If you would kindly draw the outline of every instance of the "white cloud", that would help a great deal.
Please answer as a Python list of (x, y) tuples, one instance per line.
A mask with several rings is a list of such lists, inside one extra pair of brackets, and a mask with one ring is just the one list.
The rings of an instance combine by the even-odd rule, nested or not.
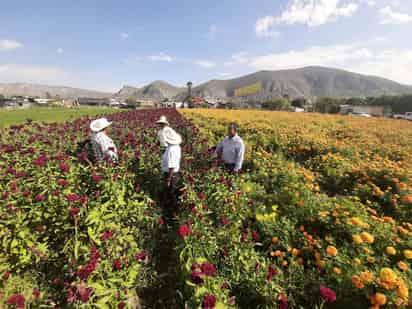
[(129, 38), (129, 34), (125, 32), (121, 33), (120, 32), (120, 37), (125, 40)]
[(401, 24), (412, 23), (412, 15), (409, 15), (405, 13), (395, 12), (390, 6), (386, 6), (380, 10), (380, 13), (382, 17), (381, 24)]
[(175, 58), (162, 52), (160, 53), (148, 56), (147, 59), (151, 60), (149, 61), (162, 62), (171, 62), (175, 61)]
[(23, 47), (23, 44), (19, 42), (14, 40), (10, 40), (4, 39), (5, 40), (0, 40), (0, 51), (13, 50), (18, 48)]
[(322, 25), (335, 20), (341, 17), (350, 17), (357, 11), (359, 6), (356, 2), (342, 3), (344, 1), (338, 0), (291, 0), (287, 8), (278, 16), (269, 16), (263, 17), (257, 20), (255, 30), (257, 35), (261, 37), (275, 37), (279, 35), (278, 31), (275, 30), (275, 26), (283, 24), (285, 25), (302, 24), (313, 27)]
[(0, 82), (16, 82), (39, 83), (57, 83), (64, 82), (68, 76), (68, 74), (59, 68), (43, 66), (36, 66), (13, 64), (0, 64)]
[(64, 49), (63, 48), (59, 48), (56, 50), (58, 54), (62, 54), (64, 51)]
[(213, 25), (210, 26), (208, 32), (208, 39), (210, 40), (214, 40), (216, 35), (217, 30), (217, 26), (213, 24)]
[(361, 73), (385, 77), (403, 83), (412, 84), (412, 76), (410, 73), (412, 70), (412, 49), (373, 49), (365, 47), (360, 44), (341, 44), (343, 45), (320, 46), (316, 46), (300, 50), (293, 50), (282, 53), (275, 53), (258, 56), (252, 56), (243, 54), (243, 57), (232, 57), (232, 59), (239, 59), (238, 64), (243, 64), (255, 70), (277, 70), (298, 68), (308, 66), (323, 66), (339, 68)]
[(215, 67), (216, 65), (217, 64), (213, 62), (208, 60), (198, 60), (194, 61), (195, 64), (207, 69), (210, 69)]

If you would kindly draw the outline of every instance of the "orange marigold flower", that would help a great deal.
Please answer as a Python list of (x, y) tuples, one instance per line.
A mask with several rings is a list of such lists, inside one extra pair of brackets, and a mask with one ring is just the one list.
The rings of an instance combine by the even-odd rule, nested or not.
[(334, 267), (333, 270), (334, 273), (340, 275), (342, 272), (342, 270), (338, 267)]
[(372, 282), (373, 278), (373, 274), (372, 273), (368, 271), (365, 271), (360, 274), (360, 278), (364, 283), (368, 283)]
[(338, 252), (339, 251), (335, 248), (337, 247), (332, 246), (328, 246), (326, 249), (326, 253), (330, 256), (334, 257), (337, 256)]
[(408, 269), (408, 266), (405, 262), (401, 261), (400, 260), (397, 264), (397, 266), (400, 270), (405, 271), (409, 270)]
[(354, 286), (359, 289), (363, 289), (364, 287), (364, 285), (362, 281), (358, 275), (353, 275), (351, 279)]
[(374, 241), (374, 236), (367, 232), (362, 232), (360, 235), (361, 239), (366, 242), (370, 244), (372, 244)]
[(406, 285), (403, 281), (404, 280), (400, 280), (398, 286), (397, 290), (397, 294), (400, 298), (404, 299), (408, 299), (409, 295), (409, 291), (407, 286)]
[(408, 204), (412, 204), (412, 194), (409, 194), (404, 196), (403, 195), (402, 200), (403, 202)]
[(386, 304), (387, 300), (385, 294), (381, 293), (377, 293), (371, 297), (371, 303), (375, 305), (382, 306)]
[(279, 240), (279, 238), (277, 237), (272, 237), (272, 244), (276, 244)]

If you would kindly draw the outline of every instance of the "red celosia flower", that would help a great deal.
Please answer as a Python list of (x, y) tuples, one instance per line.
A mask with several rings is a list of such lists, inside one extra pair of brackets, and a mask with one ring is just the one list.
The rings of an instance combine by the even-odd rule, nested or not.
[(75, 216), (77, 216), (80, 212), (80, 208), (70, 208), (72, 209), (68, 209), (70, 210), (68, 211), (70, 215)]
[(117, 258), (113, 261), (112, 266), (113, 270), (117, 271), (120, 270), (122, 265), (121, 266), (121, 262), (119, 258)]
[(288, 300), (286, 296), (282, 295), (279, 297), (278, 304), (278, 308), (281, 309), (288, 309)]
[(103, 179), (103, 177), (99, 175), (95, 174), (93, 174), (92, 177), (93, 182), (98, 183)]
[(210, 263), (204, 262), (206, 263), (202, 263), (200, 268), (201, 268), (203, 274), (207, 276), (215, 276), (216, 272), (216, 269), (214, 265)]
[(41, 202), (45, 200), (45, 196), (41, 194), (39, 194), (35, 197), (35, 201), (37, 202)]
[(273, 277), (277, 274), (277, 270), (275, 269), (273, 265), (270, 265), (268, 270), (267, 279), (269, 281), (271, 281)]
[(57, 182), (58, 185), (64, 187), (65, 187), (69, 185), (69, 182), (63, 179), (58, 179)]
[(118, 305), (118, 309), (122, 309), (125, 308), (126, 304), (125, 302), (120, 302)]
[(198, 197), (201, 201), (202, 200), (206, 199), (206, 194), (204, 192), (200, 192), (199, 194), (198, 192)]
[(77, 289), (78, 294), (80, 295), (80, 299), (83, 303), (87, 303), (89, 301), (90, 297), (93, 292), (94, 291), (90, 288), (86, 288), (82, 286), (78, 286)]
[(4, 280), (7, 280), (11, 275), (12, 274), (8, 271), (6, 271), (2, 274), (4, 275), (2, 276)]
[(6, 304), (9, 305), (13, 305), (17, 308), (21, 308), (24, 309), (25, 305), (25, 298), (23, 295), (19, 294), (14, 294), (7, 299)]
[(88, 263), (77, 271), (77, 275), (78, 275), (80, 279), (85, 280), (89, 277), (92, 272), (96, 269), (100, 255), (99, 251), (95, 248), (97, 247), (92, 247), (91, 250), (90, 254), (91, 256)]
[(141, 251), (143, 252), (138, 253), (135, 255), (135, 259), (138, 261), (142, 261), (145, 260), (145, 259), (147, 255), (145, 251)]
[(203, 298), (202, 305), (202, 309), (211, 309), (215, 308), (217, 300), (216, 296), (211, 294), (206, 294)]
[(336, 301), (336, 293), (331, 289), (327, 287), (321, 286), (320, 287), (320, 293), (322, 297), (326, 302), (330, 302), (332, 303)]
[(66, 173), (69, 172), (70, 168), (71, 167), (63, 162), (62, 161), (59, 165), (60, 170), (62, 173)]
[(68, 194), (66, 197), (67, 201), (73, 203), (78, 201), (82, 198), (78, 195), (73, 193), (72, 194)]
[(163, 217), (159, 217), (158, 224), (160, 225), (164, 225), (165, 221), (164, 221)]
[(226, 225), (229, 224), (229, 220), (224, 216), (220, 218), (220, 221), (222, 225)]
[(32, 294), (33, 296), (36, 300), (40, 298), (40, 291), (38, 289), (34, 288), (33, 287)]
[(102, 241), (110, 239), (113, 237), (114, 233), (113, 231), (107, 231), (103, 233), (100, 237), (100, 238)]
[(204, 282), (202, 278), (201, 279), (202, 273), (202, 272), (194, 270), (191, 273), (191, 281), (195, 284), (199, 285), (203, 283)]
[(184, 239), (190, 234), (190, 227), (186, 224), (182, 225), (181, 225), (178, 230), (180, 236)]
[(260, 236), (257, 231), (253, 230), (251, 233), (252, 239), (257, 242), (260, 240)]

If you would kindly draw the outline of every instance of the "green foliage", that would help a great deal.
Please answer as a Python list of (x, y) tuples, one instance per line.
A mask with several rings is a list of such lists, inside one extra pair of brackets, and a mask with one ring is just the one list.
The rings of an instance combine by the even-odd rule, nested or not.
[(290, 107), (290, 103), (288, 100), (288, 99), (281, 97), (276, 97), (278, 98), (273, 98), (270, 100), (263, 103), (262, 102), (262, 107), (263, 109), (272, 110), (288, 110)]
[(315, 104), (314, 110), (317, 112), (324, 113), (329, 113), (334, 114), (339, 113), (340, 109), (340, 105), (342, 104), (342, 99), (329, 97), (322, 97), (317, 100)]

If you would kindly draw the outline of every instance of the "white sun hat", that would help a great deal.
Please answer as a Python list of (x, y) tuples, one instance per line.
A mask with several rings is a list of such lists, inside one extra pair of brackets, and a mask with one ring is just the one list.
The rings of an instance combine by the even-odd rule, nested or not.
[(182, 143), (182, 139), (180, 135), (171, 128), (169, 127), (167, 127), (161, 131), (161, 140), (170, 145), (178, 145)]
[(90, 125), (90, 129), (94, 132), (98, 132), (106, 128), (112, 124), (113, 123), (109, 122), (106, 118), (98, 118), (100, 119), (93, 120)]
[(167, 116), (162, 115), (158, 121), (155, 123), (160, 124), (164, 124), (169, 125), (169, 123), (166, 117)]

